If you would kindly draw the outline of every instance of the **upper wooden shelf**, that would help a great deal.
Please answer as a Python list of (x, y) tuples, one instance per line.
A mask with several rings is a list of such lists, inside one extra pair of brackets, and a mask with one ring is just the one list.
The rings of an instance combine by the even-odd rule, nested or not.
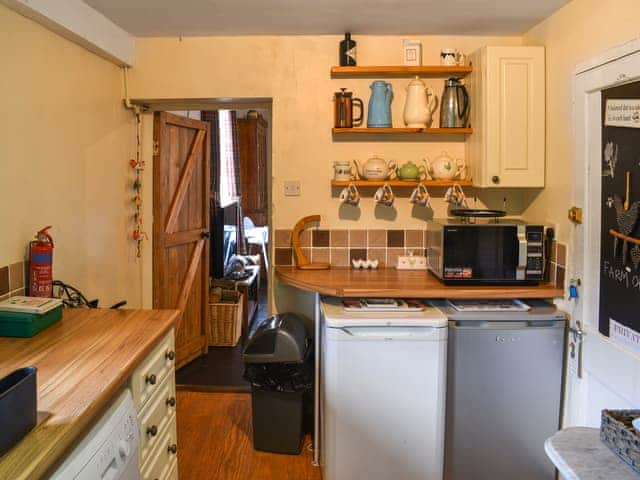
[(367, 77), (374, 76), (403, 77), (416, 75), (421, 76), (445, 76), (452, 75), (460, 77), (464, 77), (473, 70), (472, 66), (447, 66), (434, 65), (430, 66), (335, 66), (331, 68), (331, 76), (344, 78), (349, 77)]
[(333, 128), (332, 130), (333, 134), (450, 134), (472, 134), (474, 129), (468, 128)]

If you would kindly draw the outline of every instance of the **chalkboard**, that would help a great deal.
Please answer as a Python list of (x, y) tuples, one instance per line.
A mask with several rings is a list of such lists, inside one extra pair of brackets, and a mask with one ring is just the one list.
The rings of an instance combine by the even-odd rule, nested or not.
[[(629, 84), (608, 89), (602, 92), (602, 157), (601, 256), (599, 304), (599, 331), (609, 337), (611, 320), (639, 332), (640, 328), (640, 246), (620, 238), (616, 239), (611, 230), (633, 238), (640, 238), (640, 127), (640, 114), (640, 82)], [(625, 210), (627, 171), (630, 178), (629, 202)]]

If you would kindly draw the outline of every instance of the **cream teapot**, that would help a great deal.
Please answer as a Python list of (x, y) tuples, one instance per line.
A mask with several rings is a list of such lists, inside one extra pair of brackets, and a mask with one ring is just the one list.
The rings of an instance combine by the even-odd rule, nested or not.
[(395, 161), (392, 160), (388, 162), (381, 158), (374, 155), (361, 165), (357, 160), (353, 160), (359, 177), (366, 180), (379, 181), (390, 179), (394, 179), (396, 176), (396, 169), (397, 165)]
[(412, 128), (427, 128), (432, 122), (432, 116), (437, 107), (437, 99), (431, 88), (427, 87), (417, 75), (406, 87), (407, 95), (403, 113), (403, 117), (405, 125)]
[(439, 156), (435, 157), (432, 162), (429, 158), (425, 158), (424, 161), (427, 166), (427, 172), (434, 180), (442, 180), (465, 179), (466, 175), (466, 166), (463, 159), (454, 159), (447, 154), (444, 150)]

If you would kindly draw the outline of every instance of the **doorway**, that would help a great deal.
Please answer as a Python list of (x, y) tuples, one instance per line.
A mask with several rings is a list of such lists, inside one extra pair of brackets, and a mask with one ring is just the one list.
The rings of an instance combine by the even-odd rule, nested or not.
[[(640, 279), (621, 247), (616, 254), (609, 246), (616, 193), (621, 200), (638, 201), (640, 193), (637, 187), (640, 175), (637, 151), (632, 152), (633, 157), (614, 161), (613, 157), (625, 155), (619, 136), (640, 135), (638, 128), (622, 124), (610, 123), (606, 113), (609, 109), (608, 99), (615, 99), (619, 105), (621, 101), (640, 106), (640, 41), (634, 41), (612, 50), (583, 65), (577, 70), (574, 87), (574, 141), (575, 205), (583, 209), (583, 223), (575, 226), (572, 233), (573, 256), (570, 274), (572, 278), (581, 280), (580, 295), (569, 307), (572, 312), (572, 328), (581, 328), (584, 334), (582, 344), (575, 337), (575, 354), (570, 356), (564, 426), (583, 425), (599, 427), (601, 409), (634, 408), (640, 403), (640, 342), (635, 346), (624, 342), (608, 329), (612, 320), (623, 323), (628, 332), (638, 331), (637, 315), (629, 316), (614, 310), (607, 307), (613, 298), (619, 304), (637, 304), (640, 300), (640, 294), (633, 284), (633, 277)], [(633, 180), (631, 193), (624, 192), (624, 179), (627, 170)], [(620, 280), (613, 291), (608, 276), (610, 272), (617, 272), (613, 280), (630, 279), (629, 283)], [(637, 237), (637, 228), (627, 235)], [(612, 126), (621, 129), (614, 133), (610, 130)]]
[[(197, 269), (198, 275), (206, 269), (208, 279), (205, 294), (200, 296), (201, 312), (194, 323), (200, 323), (204, 344), (199, 352), (185, 357), (187, 361), (181, 363), (176, 373), (176, 381), (183, 389), (211, 391), (250, 391), (249, 385), (242, 377), (243, 371), (242, 350), (248, 336), (268, 315), (270, 223), (270, 166), (271, 136), (271, 102), (264, 99), (224, 99), (217, 102), (196, 103), (172, 101), (165, 102), (171, 110), (160, 110), (160, 105), (154, 105), (155, 116), (168, 116), (185, 119), (189, 123), (207, 126), (206, 148), (209, 153), (207, 219), (207, 248), (203, 255), (203, 267)], [(154, 211), (170, 199), (157, 197), (155, 190), (162, 181), (154, 181)], [(154, 180), (156, 176), (156, 156), (162, 157), (163, 152), (154, 153)], [(154, 128), (154, 147), (164, 145), (155, 138), (159, 132)], [(167, 147), (173, 152), (179, 150), (177, 145)], [(158, 246), (154, 229), (154, 253)], [(178, 334), (185, 322), (184, 314)], [(193, 208), (186, 216), (195, 215)], [(188, 190), (194, 186), (190, 182)]]

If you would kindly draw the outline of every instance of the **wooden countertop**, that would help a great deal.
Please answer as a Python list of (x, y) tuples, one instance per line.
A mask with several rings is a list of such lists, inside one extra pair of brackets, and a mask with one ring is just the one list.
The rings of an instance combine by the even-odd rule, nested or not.
[(103, 411), (138, 365), (176, 322), (179, 312), (174, 310), (80, 309), (65, 309), (62, 320), (32, 338), (12, 338), (0, 337), (0, 378), (19, 368), (33, 365), (37, 367), (38, 401), (38, 417), (45, 417), (34, 429), (0, 459), (0, 479), (38, 479), (48, 473)]
[(446, 286), (428, 271), (397, 270), (393, 268), (373, 270), (357, 270), (349, 268), (334, 268), (327, 270), (299, 270), (294, 267), (276, 267), (276, 273), (283, 283), (305, 290), (336, 297), (390, 297), (413, 298), (455, 298), (459, 299), (480, 298), (554, 298), (563, 296), (563, 290), (549, 284), (543, 284), (536, 286)]

